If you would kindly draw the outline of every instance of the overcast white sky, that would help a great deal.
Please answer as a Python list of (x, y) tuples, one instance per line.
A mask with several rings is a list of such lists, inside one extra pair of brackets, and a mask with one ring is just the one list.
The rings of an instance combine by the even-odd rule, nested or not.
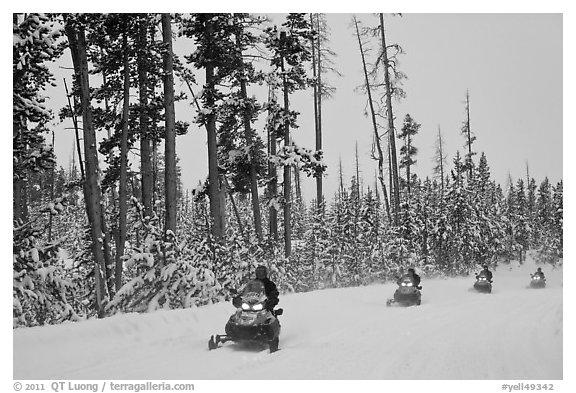
[[(409, 77), (403, 82), (406, 98), (394, 104), (397, 129), (401, 128), (404, 116), (408, 113), (422, 126), (413, 144), (419, 149), (415, 171), (421, 177), (431, 176), (438, 125), (445, 139), (445, 147), (450, 167), (456, 150), (463, 152), (464, 139), (459, 133), (465, 117), (465, 92), (470, 91), (471, 128), (477, 138), (474, 150), (486, 153), (493, 177), (505, 187), (509, 173), (515, 181), (520, 177), (525, 178), (527, 163), (531, 174), (539, 182), (546, 176), (555, 183), (562, 178), (562, 29), (563, 19), (561, 14), (405, 14), (401, 17), (385, 16), (388, 43), (399, 43), (406, 53), (400, 57), (399, 69)], [(350, 24), (352, 14), (327, 14), (332, 33), (330, 47), (337, 53), (336, 68), (344, 75), (324, 77), (338, 89), (333, 98), (323, 102), (323, 137), (325, 158), (328, 168), (325, 183), (326, 196), (330, 198), (337, 188), (338, 160), (342, 159), (346, 183), (354, 173), (355, 144), (358, 143), (361, 171), (365, 181), (373, 185), (376, 162), (370, 159), (372, 128), (369, 119), (363, 115), (367, 98), (353, 89), (364, 82), (357, 42)], [(193, 187), (206, 176), (205, 130), (193, 126), (187, 136), (179, 137), (178, 148), (186, 186)], [(301, 112), (298, 129), (293, 130), (293, 137), (299, 145), (314, 148), (312, 96), (309, 90), (292, 98), (293, 108)], [(374, 26), (379, 22), (374, 14), (357, 14), (363, 22)], [(307, 195), (311, 198), (314, 180), (306, 181)], [(278, 15), (269, 16), (281, 20)]]
[[(419, 14), (404, 13), (402, 17), (385, 14), (387, 42), (400, 44), (405, 52), (399, 59), (399, 69), (408, 76), (402, 85), (407, 97), (393, 103), (397, 129), (401, 128), (404, 116), (408, 113), (422, 126), (413, 143), (419, 150), (414, 171), (421, 177), (431, 176), (438, 125), (442, 130), (449, 167), (457, 150), (464, 152), (464, 139), (459, 132), (465, 117), (465, 92), (470, 91), (471, 128), (477, 139), (474, 148), (478, 153), (485, 152), (494, 179), (505, 187), (509, 173), (515, 181), (520, 177), (525, 178), (527, 163), (531, 174), (539, 183), (546, 175), (554, 183), (563, 178), (563, 14), (503, 14), (453, 13)], [(344, 75), (324, 77), (337, 89), (333, 99), (323, 101), (323, 140), (325, 161), (328, 167), (325, 179), (325, 195), (330, 199), (337, 188), (338, 162), (342, 159), (346, 184), (354, 173), (355, 144), (358, 144), (361, 172), (367, 185), (373, 186), (376, 162), (370, 159), (372, 128), (369, 118), (363, 116), (367, 97), (353, 90), (364, 82), (357, 42), (351, 25), (351, 13), (332, 13), (327, 15), (331, 31), (331, 49), (337, 53), (336, 68)], [(192, 123), (188, 135), (176, 139), (185, 188), (193, 188), (207, 176), (206, 131)], [(291, 131), (297, 144), (314, 149), (313, 112), (311, 90), (292, 96), (292, 108), (300, 111), (299, 128)], [(56, 126), (56, 148), (60, 165), (67, 167), (71, 156), (72, 132), (63, 130), (71, 124)], [(187, 103), (177, 105), (177, 119), (191, 121), (196, 111)], [(51, 100), (59, 106), (65, 103), (61, 76), (57, 76), (57, 89), (50, 93)], [(356, 14), (365, 25), (377, 26), (378, 21), (376, 14)], [(314, 180), (308, 179), (303, 181), (308, 202), (313, 194)], [(285, 19), (278, 14), (268, 14), (279, 25)]]

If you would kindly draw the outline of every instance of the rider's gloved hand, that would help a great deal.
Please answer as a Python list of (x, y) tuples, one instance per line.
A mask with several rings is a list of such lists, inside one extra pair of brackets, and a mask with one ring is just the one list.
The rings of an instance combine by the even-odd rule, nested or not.
[(272, 312), (274, 307), (274, 305), (267, 299), (264, 304), (264, 308), (267, 310)]

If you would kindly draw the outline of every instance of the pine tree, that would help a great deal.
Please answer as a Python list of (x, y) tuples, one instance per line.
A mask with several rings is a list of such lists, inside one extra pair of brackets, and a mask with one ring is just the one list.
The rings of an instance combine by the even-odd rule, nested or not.
[(48, 124), (53, 116), (52, 112), (46, 108), (45, 101), (46, 97), (41, 95), (46, 86), (53, 83), (53, 76), (46, 64), (61, 54), (61, 48), (56, 44), (59, 36), (56, 29), (52, 28), (50, 18), (43, 14), (33, 13), (31, 14), (13, 14), (13, 34), (14, 38), (13, 47), (13, 203), (14, 219), (23, 222), (28, 219), (27, 182), (29, 173), (52, 168), (55, 159), (52, 148), (48, 146), (43, 135), (48, 129)]
[(476, 139), (474, 135), (471, 130), (470, 119), (470, 99), (469, 92), (467, 89), (466, 93), (465, 110), (466, 114), (466, 118), (462, 125), (461, 132), (464, 136), (466, 140), (465, 146), (467, 150), (465, 161), (465, 166), (468, 171), (468, 175), (469, 179), (472, 177), (474, 164), (472, 158), (476, 153), (472, 151), (472, 146)]
[[(165, 216), (165, 231), (167, 236), (173, 236), (176, 232), (177, 187), (176, 160), (176, 152), (175, 148), (176, 140), (176, 130), (174, 106), (174, 90), (172, 36), (172, 31), (171, 27), (172, 19), (170, 14), (163, 13), (162, 16), (162, 28), (163, 42), (165, 46), (164, 59), (164, 95), (165, 117), (165, 193), (166, 197), (165, 202), (166, 209)], [(216, 229), (218, 234), (222, 234), (223, 228)], [(217, 231), (222, 230), (222, 232)]]
[(81, 111), (83, 120), (84, 150), (86, 162), (86, 177), (84, 187), (84, 192), (86, 203), (86, 210), (90, 225), (93, 255), (95, 264), (94, 269), (96, 293), (95, 306), (99, 318), (104, 316), (104, 303), (107, 297), (106, 288), (107, 278), (106, 274), (110, 259), (109, 250), (106, 245), (104, 217), (101, 204), (102, 194), (98, 178), (99, 169), (96, 139), (93, 121), (93, 113), (91, 103), (88, 73), (87, 47), (85, 35), (85, 23), (82, 17), (67, 15), (65, 19), (65, 26), (74, 66), (76, 81), (81, 104)]
[(531, 233), (529, 245), (532, 247), (536, 244), (537, 235), (536, 234), (536, 199), (537, 201), (536, 191), (537, 187), (535, 179), (528, 177), (529, 179), (527, 186), (527, 215), (530, 227), (534, 229)]
[(404, 120), (403, 126), (400, 133), (398, 134), (398, 138), (403, 139), (404, 143), (400, 150), (401, 157), (399, 167), (406, 169), (406, 176), (405, 183), (407, 188), (408, 196), (411, 192), (411, 175), (410, 168), (418, 162), (413, 158), (417, 153), (417, 148), (413, 146), (413, 138), (418, 132), (421, 125), (415, 122), (409, 114), (407, 114)]
[(353, 21), (355, 26), (355, 30), (358, 41), (363, 67), (364, 79), (364, 86), (367, 96), (373, 130), (373, 143), (376, 148), (376, 154), (373, 154), (373, 158), (378, 161), (378, 178), (380, 182), (385, 203), (386, 211), (389, 222), (392, 222), (388, 197), (388, 193), (384, 178), (384, 154), (381, 142), (381, 137), (378, 132), (378, 125), (376, 119), (376, 113), (373, 99), (372, 98), (372, 90), (369, 79), (367, 67), (364, 46), (361, 37), (358, 20), (353, 16)]
[(555, 251), (558, 258), (563, 258), (563, 182), (561, 179), (557, 184), (553, 191), (553, 206), (554, 208), (553, 213), (552, 234), (555, 241)]
[(433, 169), (435, 174), (440, 180), (440, 185), (442, 192), (444, 189), (444, 177), (446, 161), (446, 155), (444, 151), (444, 139), (440, 130), (440, 126), (438, 126), (438, 132), (436, 142), (435, 158), (434, 159), (435, 165)]
[(240, 68), (237, 79), (239, 80), (240, 88), (240, 98), (243, 102), (241, 106), (242, 119), (244, 127), (244, 134), (245, 142), (248, 147), (248, 156), (246, 161), (249, 168), (250, 188), (255, 231), (259, 242), (263, 241), (262, 225), (258, 189), (258, 179), (262, 174), (264, 169), (262, 153), (263, 144), (251, 127), (251, 123), (258, 112), (260, 108), (253, 100), (248, 99), (247, 88), (247, 83), (251, 80), (257, 81), (260, 79), (255, 77), (253, 68), (251, 64), (246, 64), (243, 59), (243, 52), (248, 46), (252, 46), (256, 43), (256, 38), (246, 30), (244, 24), (260, 23), (260, 20), (254, 21), (247, 16), (249, 15), (235, 14), (235, 20), (238, 26), (238, 31), (236, 34), (236, 39), (238, 54), (238, 59)]
[[(294, 91), (305, 88), (307, 82), (304, 67), (305, 63), (310, 60), (311, 55), (306, 45), (313, 33), (311, 27), (304, 14), (292, 13), (287, 16), (280, 30), (276, 26), (266, 29), (267, 38), (266, 45), (272, 53), (271, 65), (280, 76), (283, 95), (283, 133), (284, 147), (287, 153), (291, 152), (291, 145), (290, 128), (293, 122), (291, 118), (294, 114), (290, 114), (289, 97)], [(290, 165), (283, 165), (284, 171), (283, 181), (284, 197), (284, 251), (286, 259), (291, 256), (291, 223), (290, 219), (292, 206), (291, 185), (291, 170)]]
[[(398, 89), (394, 86), (390, 76), (390, 71), (393, 70), (397, 77), (403, 75), (396, 71), (395, 66), (396, 62), (392, 61), (388, 54), (388, 47), (386, 43), (386, 39), (383, 15), (380, 12), (379, 17), (380, 23), (379, 27), (380, 33), (382, 53), (382, 65), (384, 69), (384, 83), (385, 91), (386, 113), (386, 117), (388, 121), (388, 130), (390, 145), (389, 143), (390, 163), (391, 169), (390, 173), (392, 177), (395, 213), (395, 224), (398, 225), (400, 204), (400, 193), (397, 154), (395, 139), (395, 134), (394, 117), (392, 107), (392, 97), (398, 93)], [(399, 48), (396, 44), (394, 47)]]
[[(310, 14), (310, 25), (316, 34), (311, 35), (311, 47), (313, 78), (312, 82), (314, 103), (315, 133), (315, 151), (322, 151), (322, 103), (324, 98), (329, 98), (334, 93), (336, 89), (327, 83), (323, 78), (324, 74), (331, 72), (339, 76), (341, 75), (334, 67), (333, 57), (337, 55), (328, 47), (329, 39), (329, 27), (326, 20), (326, 14)], [(319, 202), (318, 207), (324, 210), (324, 201), (322, 181), (322, 176), (316, 177), (316, 198)]]
[(478, 225), (477, 218), (472, 200), (472, 192), (464, 177), (466, 172), (466, 168), (458, 152), (454, 160), (454, 169), (452, 172), (452, 181), (448, 186), (446, 197), (446, 207), (448, 224), (452, 227), (453, 234), (451, 239), (448, 239), (448, 254), (454, 264), (453, 269), (453, 273), (463, 273), (473, 267), (473, 263), (477, 261), (478, 247), (480, 240), (476, 229)]
[(516, 208), (514, 217), (516, 230), (515, 233), (515, 242), (518, 246), (518, 251), (519, 261), (522, 262), (526, 259), (526, 253), (529, 247), (529, 240), (531, 236), (531, 228), (529, 222), (529, 218), (527, 214), (528, 210), (523, 179), (519, 179), (516, 186), (515, 207)]

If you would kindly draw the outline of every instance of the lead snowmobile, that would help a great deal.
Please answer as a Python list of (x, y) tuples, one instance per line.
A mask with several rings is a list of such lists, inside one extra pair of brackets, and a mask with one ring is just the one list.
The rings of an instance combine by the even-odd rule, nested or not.
[(474, 290), (475, 288), (478, 292), (487, 293), (491, 293), (492, 289), (492, 283), (488, 278), (488, 277), (481, 272), (481, 273), (476, 275), (476, 281), (474, 284)]
[(530, 287), (533, 288), (544, 288), (546, 285), (546, 279), (538, 274), (531, 274), (531, 278)]
[(415, 286), (413, 281), (409, 275), (404, 275), (398, 282), (399, 287), (396, 290), (393, 298), (387, 300), (386, 305), (389, 306), (396, 304), (406, 306), (417, 305), (421, 305), (421, 297), (420, 286)]
[(283, 314), (283, 309), (278, 309), (274, 311), (267, 310), (265, 307), (266, 298), (263, 283), (257, 280), (253, 280), (246, 285), (241, 295), (241, 302), (235, 313), (230, 317), (225, 327), (226, 335), (215, 335), (211, 337), (208, 343), (209, 350), (218, 348), (219, 343), (224, 343), (228, 341), (239, 342), (255, 342), (267, 344), (271, 353), (278, 350), (281, 326), (277, 317)]

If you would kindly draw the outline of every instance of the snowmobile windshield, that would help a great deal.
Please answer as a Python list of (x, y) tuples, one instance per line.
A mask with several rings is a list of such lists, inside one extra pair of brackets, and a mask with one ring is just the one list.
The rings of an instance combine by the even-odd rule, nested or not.
[(405, 286), (408, 285), (412, 285), (413, 283), (412, 277), (410, 275), (406, 275), (402, 277), (401, 281), (401, 285)]
[(262, 282), (258, 280), (253, 280), (248, 283), (245, 287), (243, 291), (243, 295), (253, 294), (257, 294), (257, 295), (265, 293), (264, 292), (264, 286)]

